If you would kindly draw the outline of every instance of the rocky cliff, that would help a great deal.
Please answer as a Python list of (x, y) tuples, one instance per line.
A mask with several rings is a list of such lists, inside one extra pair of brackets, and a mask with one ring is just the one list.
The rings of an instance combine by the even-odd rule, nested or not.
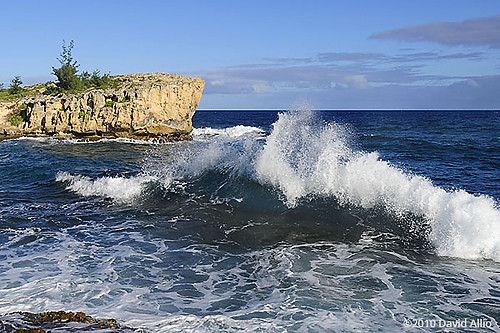
[(205, 82), (199, 78), (190, 78), (177, 75), (160, 73), (132, 74), (112, 77), (115, 88), (99, 89), (91, 89), (77, 94), (43, 95), (46, 84), (39, 87), (38, 94), (8, 102), (0, 102), (0, 133), (6, 136), (17, 136), (21, 135), (34, 136), (111, 137), (128, 137), (137, 138), (164, 137), (168, 139), (186, 138), (192, 130), (192, 118), (200, 101)]

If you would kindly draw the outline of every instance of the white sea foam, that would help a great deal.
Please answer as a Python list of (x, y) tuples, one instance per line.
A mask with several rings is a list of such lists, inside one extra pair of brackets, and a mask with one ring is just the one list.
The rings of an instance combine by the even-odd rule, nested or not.
[(274, 187), (282, 196), (284, 202), (291, 208), (296, 207), (302, 198), (310, 196), (334, 197), (342, 203), (347, 203), (366, 208), (382, 206), (397, 217), (409, 213), (422, 217), (430, 226), (429, 239), (439, 255), (473, 259), (486, 258), (500, 261), (500, 211), (494, 199), (484, 195), (473, 195), (461, 190), (447, 191), (435, 185), (427, 178), (406, 172), (381, 159), (376, 152), (357, 152), (350, 143), (352, 136), (345, 127), (335, 123), (323, 123), (312, 111), (281, 113), (270, 135), (266, 138), (264, 146), (250, 133), (261, 133), (260, 128), (237, 126), (222, 130), (208, 128), (195, 130), (194, 136), (211, 138), (207, 141), (198, 142), (194, 149), (178, 150), (175, 156), (162, 156), (154, 162), (145, 165), (141, 174), (134, 177), (104, 177), (96, 179), (64, 173), (59, 173), (56, 180), (67, 182), (67, 189), (84, 196), (103, 196), (122, 202), (129, 202), (140, 195), (148, 182), (153, 180), (162, 184), (165, 188), (188, 179), (194, 180), (208, 170), (214, 170), (226, 174), (230, 177), (244, 175), (260, 183)]
[(152, 177), (142, 176), (138, 176), (129, 178), (121, 177), (103, 177), (93, 180), (89, 177), (78, 175), (72, 175), (66, 172), (59, 172), (56, 177), (56, 181), (67, 183), (67, 189), (82, 196), (98, 196), (107, 197), (119, 202), (129, 202), (140, 196), (145, 187), (148, 182), (152, 181)]
[[(98, 318), (115, 318), (125, 326), (143, 328), (147, 332), (237, 332), (376, 331), (402, 331), (405, 317), (420, 318), (428, 314), (430, 307), (437, 318), (451, 312), (464, 317), (471, 315), (462, 305), (483, 302), (498, 285), (498, 269), (485, 269), (473, 263), (438, 261), (424, 264), (412, 261), (403, 255), (386, 251), (376, 252), (366, 244), (319, 243), (294, 245), (284, 244), (245, 253), (231, 253), (211, 245), (182, 243), (145, 232), (141, 223), (128, 220), (116, 225), (94, 221), (50, 232), (51, 242), (44, 241), (19, 247), (2, 246), (0, 252), (0, 314), (18, 311), (42, 312), (47, 311), (81, 311)], [(423, 284), (446, 286), (424, 293), (420, 292)], [(454, 287), (469, 292), (453, 294)], [(425, 302), (426, 306), (416, 308), (415, 302)], [(460, 302), (448, 301), (459, 296)], [(34, 231), (25, 231), (29, 237)]]
[(220, 136), (224, 136), (232, 138), (238, 138), (245, 135), (252, 134), (262, 134), (264, 131), (259, 128), (250, 126), (238, 125), (236, 126), (219, 129), (209, 127), (199, 128), (195, 128), (192, 132), (193, 137), (205, 137)]
[(128, 138), (103, 138), (95, 140), (89, 140), (84, 138), (80, 139), (68, 137), (31, 137), (23, 136), (18, 138), (10, 140), (17, 141), (30, 141), (42, 143), (51, 145), (64, 144), (96, 144), (112, 142), (128, 144), (141, 145), (146, 145), (159, 144), (170, 143), (169, 141), (165, 141), (158, 138), (152, 138), (145, 140), (136, 139)]
[(377, 153), (356, 152), (348, 146), (348, 134), (341, 126), (334, 124), (318, 125), (318, 121), (311, 112), (291, 112), (281, 114), (256, 161), (256, 174), (261, 182), (273, 185), (283, 194), (285, 202), (291, 207), (296, 206), (300, 198), (310, 195), (335, 196), (338, 200), (369, 208), (381, 203), (390, 211), (396, 214), (412, 213), (423, 217), (429, 221), (431, 227), (430, 240), (440, 255), (468, 258), (485, 258), (500, 260), (500, 212), (494, 199), (486, 196), (474, 196), (462, 190), (449, 192), (434, 185), (426, 178), (406, 173), (399, 169), (380, 159)]
[(58, 144), (73, 144), (78, 143), (79, 140), (77, 139), (66, 137), (33, 137), (23, 136), (12, 140), (17, 141), (15, 140), (22, 141), (31, 141), (36, 142), (53, 145)]
[(165, 142), (159, 139), (153, 138), (152, 138), (145, 140), (136, 139), (128, 138), (102, 138), (102, 139), (90, 141), (88, 140), (78, 140), (77, 144), (78, 143), (100, 143), (113, 142), (129, 144), (143, 145), (147, 145), (164, 143)]

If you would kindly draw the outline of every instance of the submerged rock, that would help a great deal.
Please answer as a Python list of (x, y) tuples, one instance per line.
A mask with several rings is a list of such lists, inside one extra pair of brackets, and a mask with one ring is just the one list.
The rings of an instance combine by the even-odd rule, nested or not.
[(106, 332), (110, 333), (117, 332), (139, 332), (130, 328), (121, 326), (115, 319), (96, 319), (81, 312), (72, 313), (74, 312), (56, 311), (58, 312), (45, 312), (36, 314), (28, 312), (17, 312), (8, 314), (0, 317), (0, 332), (13, 333), (40, 333), (75, 332)]
[(43, 84), (30, 96), (7, 102), (0, 102), (0, 134), (7, 136), (53, 136), (88, 137), (117, 137), (140, 138), (162, 137), (170, 139), (187, 139), (192, 129), (192, 119), (201, 98), (205, 83), (202, 79), (162, 73), (148, 73), (113, 76), (114, 87), (103, 89), (89, 89), (85, 92), (61, 94), (56, 96), (44, 95), (47, 84)]

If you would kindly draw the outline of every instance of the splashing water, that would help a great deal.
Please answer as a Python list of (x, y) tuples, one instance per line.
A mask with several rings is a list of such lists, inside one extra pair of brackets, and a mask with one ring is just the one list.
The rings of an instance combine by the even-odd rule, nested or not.
[(83, 196), (100, 196), (114, 199), (115, 201), (123, 203), (132, 201), (140, 195), (148, 182), (152, 181), (152, 178), (143, 176), (129, 178), (119, 177), (104, 177), (93, 180), (88, 177), (77, 175), (72, 175), (66, 172), (59, 172), (57, 175), (56, 180), (60, 182), (64, 182), (68, 183), (67, 189)]
[[(0, 259), (0, 328), (13, 311), (81, 311), (98, 318), (116, 318), (122, 325), (150, 332), (180, 331), (201, 332), (310, 332), (433, 331), (437, 328), (412, 328), (405, 324), (410, 320), (446, 321), (481, 320), (490, 324), (484, 332), (498, 332), (500, 258), (498, 252), (499, 198), (497, 112), (430, 113), (358, 112), (314, 112), (212, 111), (198, 114), (200, 131), (193, 133), (193, 140), (173, 143), (110, 140), (94, 142), (48, 139), (15, 139), (0, 142)], [(326, 119), (345, 119), (352, 127)], [(394, 165), (408, 165), (414, 172)]]
[(299, 199), (309, 195), (326, 196), (334, 196), (342, 202), (355, 204), (367, 209), (382, 203), (392, 213), (401, 215), (407, 212), (426, 218), (431, 227), (429, 239), (440, 255), (468, 258), (486, 258), (500, 260), (500, 213), (493, 198), (485, 196), (474, 196), (462, 190), (449, 192), (435, 186), (427, 179), (419, 176), (408, 174), (380, 159), (377, 153), (355, 152), (349, 146), (349, 136), (344, 128), (334, 123), (320, 124), (312, 112), (281, 113), (279, 119), (274, 125), (273, 131), (267, 138), (266, 143), (256, 162), (256, 169), (259, 179), (279, 189), (290, 207), (295, 207)]
[(391, 214), (401, 218), (408, 213), (423, 219), (430, 227), (427, 237), (439, 255), (471, 259), (480, 258), (500, 260), (500, 212), (494, 199), (485, 195), (475, 196), (462, 190), (448, 191), (434, 185), (429, 179), (408, 173), (382, 160), (376, 152), (356, 151), (351, 143), (353, 136), (346, 127), (333, 122), (325, 123), (312, 111), (297, 111), (279, 114), (279, 118), (273, 125), (273, 131), (261, 142), (262, 131), (254, 127), (237, 126), (223, 130), (202, 129), (196, 132), (201, 136), (216, 136), (212, 140), (186, 150), (178, 151), (176, 156), (170, 156), (166, 161), (163, 155), (155, 163), (147, 164), (140, 175), (133, 177), (105, 177), (94, 180), (59, 172), (57, 180), (69, 183), (67, 189), (84, 196), (92, 195), (108, 197), (120, 202), (128, 202), (143, 194), (148, 183), (156, 182), (168, 190), (175, 182), (192, 181), (209, 171), (215, 171), (228, 177), (246, 177), (279, 193), (284, 203), (291, 209), (299, 207), (303, 198), (334, 198), (344, 205), (354, 205), (367, 209), (381, 206)]

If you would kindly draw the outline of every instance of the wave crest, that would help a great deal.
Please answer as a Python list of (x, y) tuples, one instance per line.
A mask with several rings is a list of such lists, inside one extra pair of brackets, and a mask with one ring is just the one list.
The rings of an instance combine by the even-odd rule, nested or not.
[(231, 138), (239, 138), (245, 135), (252, 134), (262, 134), (265, 132), (261, 129), (256, 127), (250, 126), (238, 125), (233, 127), (218, 129), (209, 127), (199, 128), (194, 128), (192, 132), (193, 137), (198, 138), (203, 138), (217, 136), (223, 136)]
[(272, 132), (267, 138), (264, 148), (258, 157), (255, 165), (259, 180), (276, 188), (283, 194), (285, 202), (291, 207), (295, 207), (301, 198), (312, 195), (323, 196), (333, 196), (342, 202), (358, 205), (364, 208), (371, 208), (380, 204), (393, 214), (402, 216), (407, 213), (424, 217), (430, 225), (429, 239), (440, 255), (453, 256), (465, 258), (486, 258), (500, 260), (500, 213), (494, 199), (485, 195), (475, 196), (462, 190), (450, 192), (433, 185), (431, 181), (423, 177), (409, 174), (380, 159), (377, 153), (356, 152), (349, 146), (349, 133), (341, 126), (333, 123), (321, 124), (312, 112), (290, 112), (280, 114)]
[(66, 172), (57, 172), (56, 181), (66, 183), (67, 185), (66, 189), (84, 197), (93, 196), (98, 196), (110, 198), (121, 203), (129, 202), (139, 197), (145, 188), (147, 183), (152, 181), (152, 177), (140, 176), (128, 178), (122, 177), (102, 177), (95, 180), (85, 176), (77, 175), (72, 175)]
[[(178, 191), (182, 195), (196, 193), (202, 198), (219, 199), (236, 198), (239, 206), (247, 205), (263, 211), (274, 191), (291, 210), (299, 207), (305, 199), (330, 198), (344, 206), (354, 205), (367, 210), (380, 207), (401, 222), (392, 228), (406, 228), (408, 233), (417, 233), (416, 238), (426, 237), (439, 255), (472, 259), (485, 258), (500, 261), (500, 211), (495, 200), (485, 195), (473, 195), (462, 190), (448, 191), (435, 185), (427, 178), (406, 172), (381, 159), (377, 152), (363, 152), (353, 148), (353, 136), (346, 126), (335, 123), (325, 123), (313, 112), (299, 111), (279, 114), (271, 133), (262, 141), (258, 127), (236, 126), (225, 130), (199, 129), (195, 136), (205, 136), (207, 140), (196, 141), (187, 145), (166, 145), (153, 147), (150, 152), (151, 156), (146, 158), (141, 173), (134, 177), (104, 177), (92, 179), (63, 172), (58, 173), (56, 180), (67, 183), (67, 189), (83, 196), (100, 196), (110, 198), (118, 202), (130, 202), (142, 195), (148, 183), (152, 182), (168, 191)], [(416, 217), (409, 223), (404, 222), (408, 216)], [(324, 205), (312, 209), (329, 209)], [(334, 214), (332, 209), (324, 214)], [(309, 209), (307, 205), (299, 208)]]

